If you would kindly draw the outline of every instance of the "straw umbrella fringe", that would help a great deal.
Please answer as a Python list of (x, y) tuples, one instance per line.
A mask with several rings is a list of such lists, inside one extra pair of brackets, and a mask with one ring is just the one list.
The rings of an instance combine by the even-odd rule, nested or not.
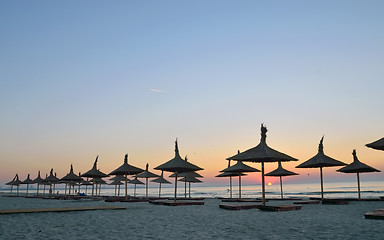
[(373, 149), (380, 150), (384, 151), (384, 138), (382, 138), (378, 140), (368, 144), (366, 144), (366, 146)]
[(356, 150), (353, 150), (352, 154), (353, 156), (353, 162), (350, 164), (342, 168), (337, 170), (338, 172), (349, 173), (356, 173), (357, 175), (358, 194), (358, 198), (359, 200), (361, 199), (360, 188), (360, 179), (359, 174), (361, 173), (376, 172), (380, 172), (380, 170), (378, 170), (363, 163), (359, 161), (356, 154)]

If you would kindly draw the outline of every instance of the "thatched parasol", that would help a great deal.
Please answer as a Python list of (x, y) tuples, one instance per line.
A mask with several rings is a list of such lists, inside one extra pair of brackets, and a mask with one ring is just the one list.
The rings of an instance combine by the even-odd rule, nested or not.
[(73, 183), (80, 183), (84, 180), (81, 177), (75, 174), (74, 174), (73, 170), (73, 166), (71, 163), (70, 171), (67, 175), (60, 179), (63, 182), (67, 185), (68, 183), (69, 187), (69, 191), (68, 195), (71, 195), (71, 186), (73, 186)]
[(265, 176), (272, 176), (279, 177), (280, 179), (280, 185), (281, 195), (281, 199), (283, 199), (283, 195), (282, 178), (283, 176), (287, 176), (298, 175), (298, 174), (287, 170), (283, 168), (281, 163), (279, 160), (278, 164), (278, 168), (273, 171), (269, 173), (265, 174)]
[(135, 179), (129, 181), (128, 183), (130, 184), (134, 184), (134, 198), (136, 195), (136, 186), (137, 184), (142, 185), (143, 185), (145, 184), (136, 178), (138, 177), (133, 178)]
[(123, 175), (125, 178), (125, 196), (126, 200), (128, 198), (128, 194), (127, 185), (128, 181), (127, 176), (130, 175), (135, 175), (144, 171), (143, 169), (128, 164), (128, 154), (126, 154), (124, 158), (124, 162), (121, 166), (110, 173), (110, 175)]
[(38, 175), (33, 181), (34, 184), (37, 184), (37, 196), (39, 196), (39, 189), (40, 185), (43, 181), (42, 177), (41, 179), (40, 171), (38, 171)]
[(13, 177), (12, 181), (6, 183), (5, 185), (10, 185), (11, 187), (10, 191), (10, 195), (12, 195), (13, 186), (15, 185), (14, 182), (16, 180), (17, 176), (17, 173), (14, 178)]
[(366, 146), (377, 150), (381, 150), (384, 151), (384, 138), (382, 138), (378, 140), (368, 144), (366, 144)]
[[(203, 176), (196, 172), (186, 172), (178, 174), (178, 177), (196, 178), (203, 178)], [(185, 182), (185, 198), (187, 198), (187, 181), (183, 181)], [(169, 177), (174, 178), (176, 177), (176, 173), (174, 173), (169, 176)], [(185, 158), (185, 161), (188, 161), (187, 155)]]
[(269, 147), (266, 142), (266, 138), (267, 128), (261, 125), (261, 139), (259, 144), (255, 147), (226, 159), (229, 160), (245, 161), (254, 162), (261, 162), (262, 182), (262, 192), (263, 206), (265, 206), (265, 188), (264, 165), (265, 162), (292, 161), (296, 161), (298, 160), (285, 154), (275, 150)]
[(171, 184), (171, 182), (170, 182), (163, 177), (163, 170), (161, 173), (161, 176), (151, 181), (152, 182), (160, 183), (159, 184), (159, 199), (161, 196), (161, 185), (164, 184)]
[(50, 173), (50, 175), (43, 180), (43, 183), (45, 183), (50, 186), (49, 194), (50, 198), (52, 194), (52, 184), (55, 184), (59, 182), (60, 180), (55, 176), (53, 172), (53, 168), (51, 168)]
[(102, 172), (97, 169), (97, 163), (99, 156), (97, 156), (94, 163), (93, 167), (90, 170), (80, 176), (83, 177), (92, 178), (92, 199), (94, 196), (94, 192), (95, 178), (101, 178), (108, 177), (108, 175)]
[[(191, 185), (192, 181), (194, 183), (201, 183), (203, 182), (195, 177), (184, 177), (179, 180), (179, 181), (187, 183), (188, 181), (189, 189), (189, 198), (191, 198)], [(186, 196), (185, 197), (186, 199)]]
[(361, 199), (360, 190), (360, 180), (359, 173), (376, 172), (380, 172), (380, 170), (378, 170), (363, 163), (359, 161), (356, 154), (356, 150), (353, 150), (352, 154), (353, 156), (353, 162), (350, 164), (342, 168), (337, 170), (337, 171), (345, 173), (355, 173), (357, 174), (358, 192), (358, 197), (359, 201)]
[[(228, 172), (224, 172), (214, 177), (229, 177), (230, 181), (230, 188), (229, 190), (230, 194), (230, 198), (232, 198), (232, 177), (237, 176), (239, 175), (236, 173)], [(230, 159), (228, 162), (228, 167), (230, 167)], [(241, 176), (245, 176), (248, 174), (243, 174), (242, 172)]]
[[(241, 177), (243, 173), (248, 172), (259, 172), (261, 171), (257, 169), (244, 164), (242, 161), (237, 161), (237, 163), (236, 164), (225, 169), (219, 172), (225, 172), (232, 173), (236, 174), (239, 178), (239, 198), (241, 198)], [(240, 152), (237, 153), (240, 154)]]
[(318, 149), (318, 153), (313, 157), (297, 166), (295, 167), (298, 168), (320, 168), (321, 186), (321, 197), (323, 201), (324, 196), (323, 189), (323, 173), (322, 168), (325, 167), (345, 166), (346, 164), (340, 161), (334, 159), (324, 154), (323, 146), (323, 142), (324, 136), (323, 136), (320, 141)]
[(21, 184), (26, 184), (27, 185), (26, 196), (28, 196), (29, 184), (33, 184), (33, 182), (30, 178), (30, 174), (28, 174), (27, 179), (21, 182)]
[(155, 178), (159, 177), (159, 175), (149, 172), (148, 167), (149, 169), (149, 165), (147, 162), (146, 166), (146, 170), (143, 172), (137, 175), (138, 178), (145, 178), (146, 180), (146, 198), (148, 198), (148, 179), (151, 178)]
[(175, 145), (175, 157), (172, 159), (163, 164), (162, 164), (155, 168), (153, 169), (165, 171), (172, 172), (176, 173), (175, 180), (175, 195), (174, 200), (176, 203), (177, 195), (177, 180), (178, 174), (188, 172), (198, 171), (203, 169), (187, 161), (183, 160), (180, 156), (178, 146), (177, 140), (176, 138)]

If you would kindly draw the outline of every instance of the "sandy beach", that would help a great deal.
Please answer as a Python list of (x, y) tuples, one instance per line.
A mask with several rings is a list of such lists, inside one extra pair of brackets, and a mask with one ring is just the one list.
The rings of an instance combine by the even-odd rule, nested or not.
[[(79, 206), (125, 206), (128, 210), (87, 211), (81, 212), (13, 214), (0, 216), (0, 239), (377, 239), (384, 235), (383, 222), (378, 220), (369, 220), (364, 218), (364, 214), (375, 209), (384, 209), (384, 202), (351, 202), (347, 205), (303, 205), (301, 210), (284, 212), (264, 212), (256, 209), (235, 211), (225, 210), (218, 207), (221, 201), (213, 198), (205, 200), (205, 205), (199, 206), (180, 206), (174, 207), (154, 205), (147, 203), (109, 203), (101, 201), (80, 200), (53, 200), (0, 197), (0, 209), (41, 208)], [(288, 204), (293, 202), (270, 201), (268, 205)]]

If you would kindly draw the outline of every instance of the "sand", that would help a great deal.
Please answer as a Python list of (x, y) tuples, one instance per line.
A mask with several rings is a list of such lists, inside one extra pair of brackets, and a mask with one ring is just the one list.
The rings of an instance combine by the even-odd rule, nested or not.
[[(378, 239), (384, 235), (383, 220), (369, 220), (364, 218), (364, 213), (377, 209), (384, 209), (384, 202), (352, 202), (348, 205), (303, 205), (301, 210), (285, 212), (264, 212), (256, 209), (235, 211), (225, 210), (218, 207), (221, 201), (217, 199), (206, 199), (204, 206), (180, 206), (174, 207), (155, 205), (147, 203), (114, 203), (98, 202), (87, 200), (49, 200), (0, 197), (0, 209), (84, 206), (125, 206), (128, 210), (96, 211), (53, 213), (39, 213), (0, 215), (0, 239)], [(270, 201), (268, 205), (289, 204), (290, 202)]]

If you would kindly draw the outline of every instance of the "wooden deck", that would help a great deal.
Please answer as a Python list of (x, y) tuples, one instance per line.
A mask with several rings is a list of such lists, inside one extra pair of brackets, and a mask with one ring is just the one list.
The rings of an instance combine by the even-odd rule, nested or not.
[(349, 201), (348, 200), (336, 199), (323, 199), (322, 202), (322, 204), (329, 205), (345, 205), (349, 204)]
[(263, 211), (272, 211), (276, 212), (281, 211), (285, 211), (300, 210), (301, 208), (301, 206), (297, 205), (281, 205), (277, 206), (260, 206), (259, 209)]
[(371, 212), (364, 214), (365, 218), (368, 219), (375, 219), (384, 220), (384, 209), (377, 209), (379, 210), (375, 210)]
[(53, 212), (61, 212), (80, 211), (100, 210), (124, 210), (128, 209), (124, 207), (108, 206), (90, 206), (88, 207), (77, 207), (57, 208), (51, 208), (31, 209), (16, 209), (0, 210), (0, 214), (8, 214), (27, 213), (34, 213)]
[(262, 200), (258, 199), (248, 199), (250, 198), (243, 199), (233, 198), (231, 199), (221, 199), (222, 202), (262, 202)]
[(322, 202), (319, 200), (310, 200), (306, 201), (297, 201), (292, 203), (295, 204), (301, 204), (299, 205), (304, 204), (319, 204)]
[(219, 204), (219, 207), (224, 209), (231, 210), (238, 210), (253, 209), (257, 209), (262, 205), (256, 204)]
[(157, 205), (174, 206), (178, 206), (195, 205), (204, 205), (204, 201), (172, 201), (149, 201), (149, 203)]

